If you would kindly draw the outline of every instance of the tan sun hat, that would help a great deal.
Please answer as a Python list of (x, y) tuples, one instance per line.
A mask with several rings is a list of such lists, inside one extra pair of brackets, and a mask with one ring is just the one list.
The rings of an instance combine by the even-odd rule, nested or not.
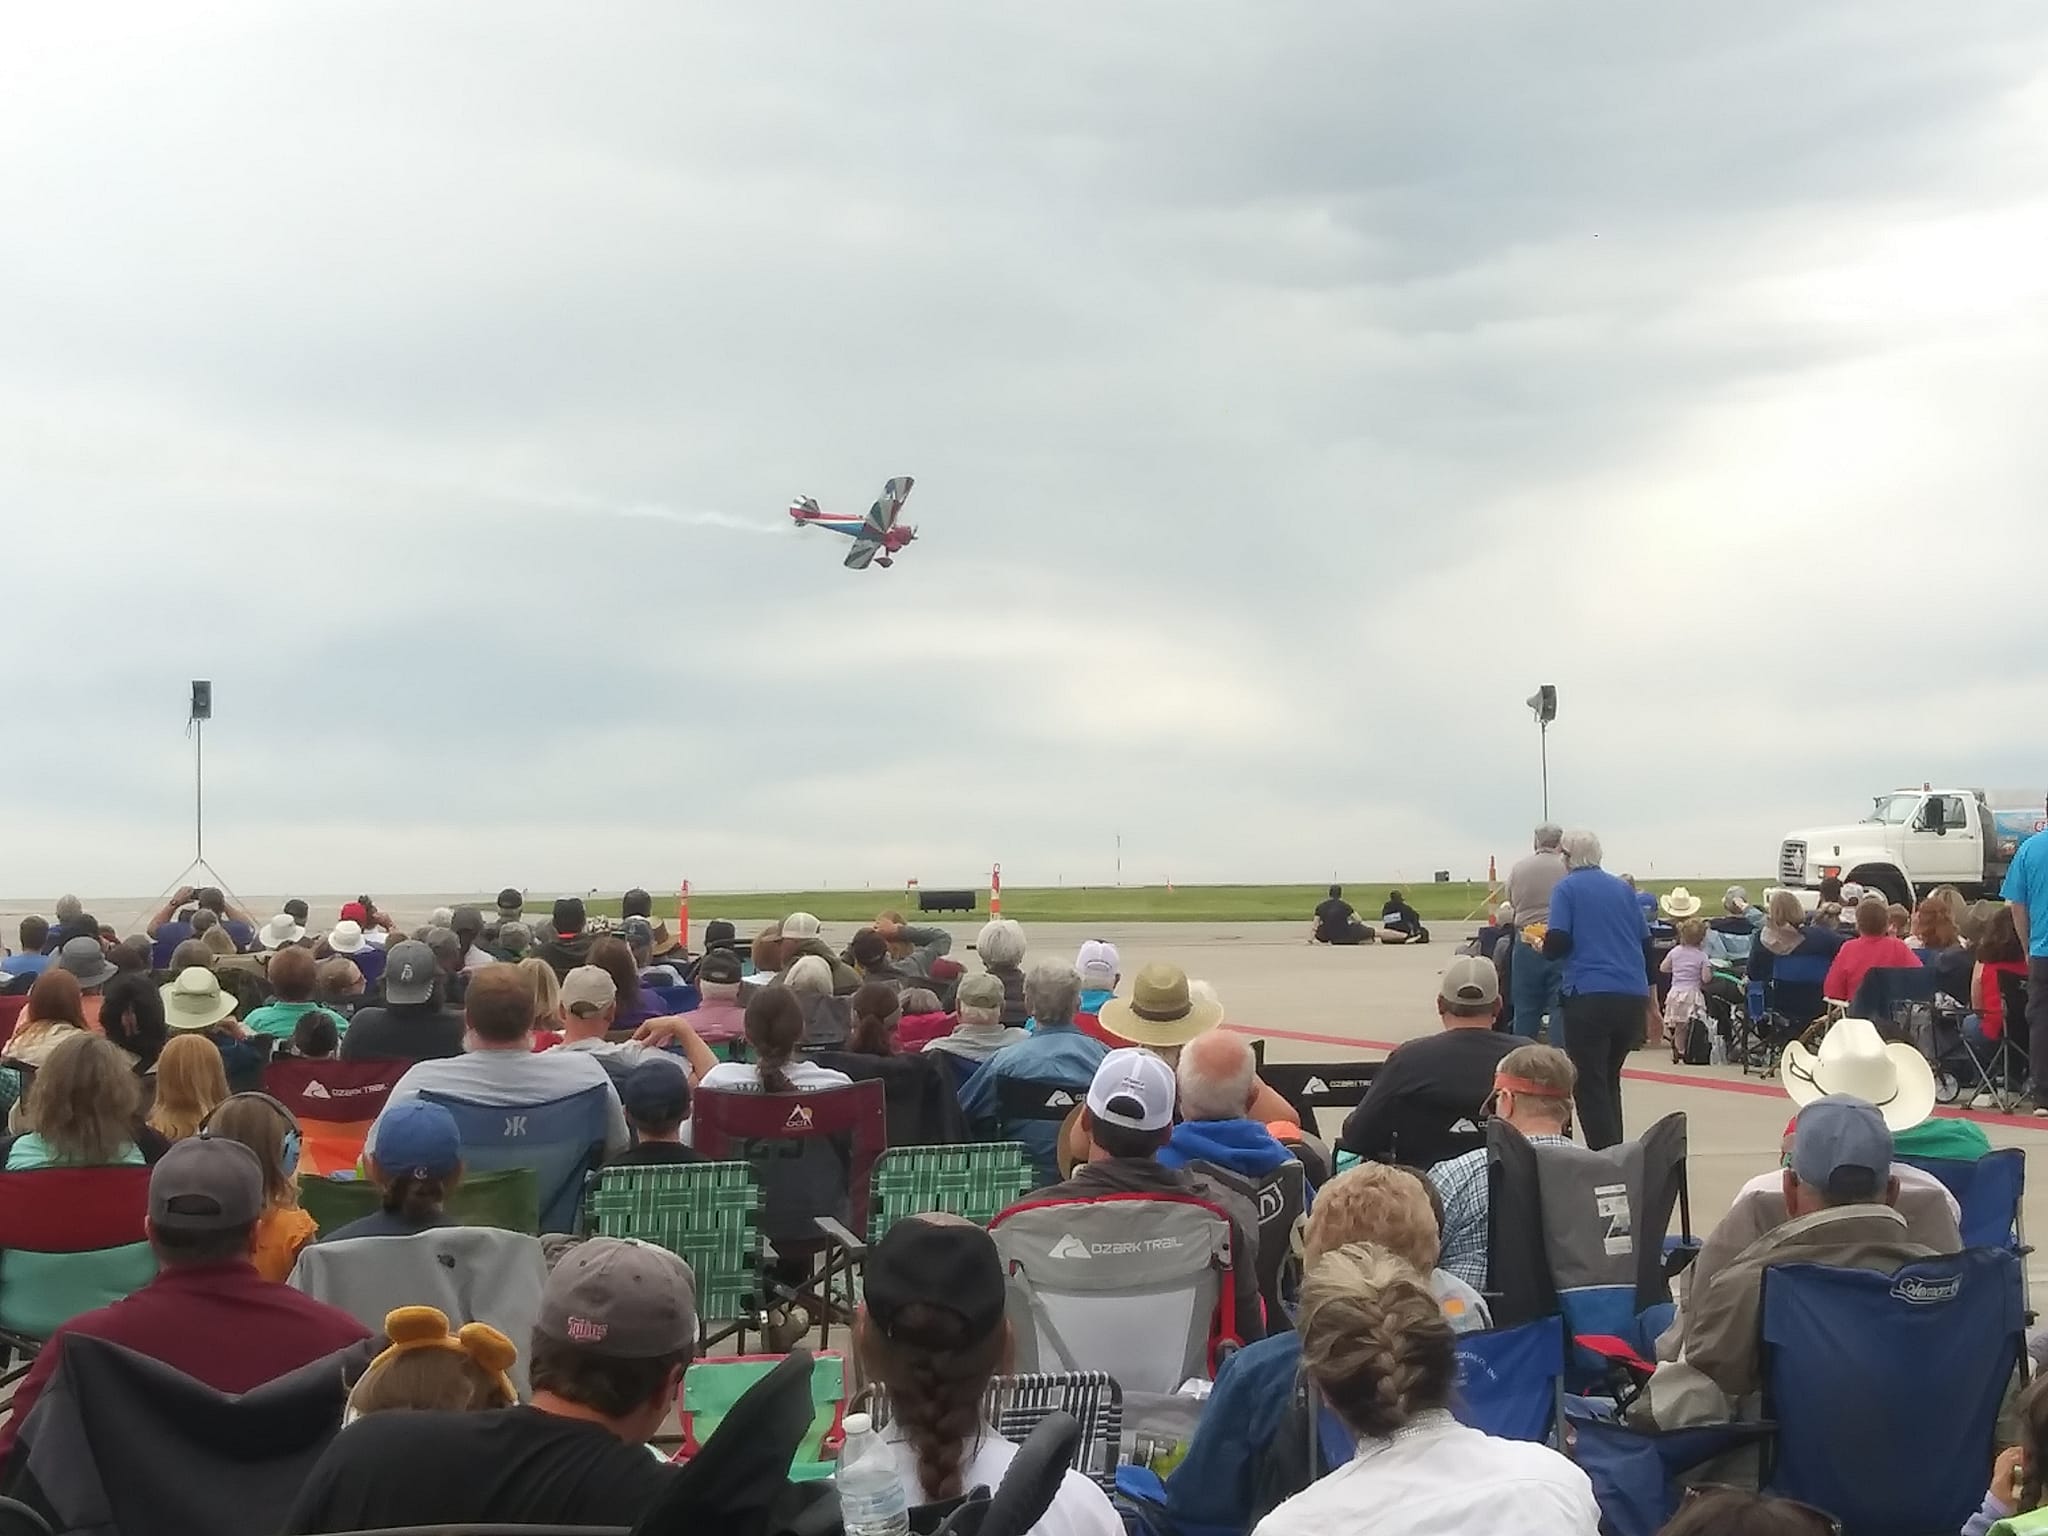
[(1809, 1052), (1798, 1040), (1787, 1045), (1781, 1061), (1781, 1080), (1790, 1099), (1802, 1107), (1826, 1095), (1848, 1095), (1875, 1105), (1892, 1132), (1902, 1132), (1927, 1120), (1935, 1105), (1934, 1075), (1926, 1058), (1908, 1044), (1884, 1042), (1874, 1024), (1865, 1020), (1845, 1017), (1829, 1027), (1817, 1051)]
[(159, 989), (165, 1012), (166, 1028), (173, 1032), (203, 1030), (234, 1014), (238, 1005), (234, 995), (223, 992), (216, 973), (204, 967), (194, 966), (181, 970), (173, 981), (163, 984)]
[(1132, 985), (1130, 999), (1110, 998), (1100, 1008), (1097, 1019), (1104, 1031), (1135, 1044), (1157, 1047), (1180, 1046), (1222, 1023), (1224, 1006), (1212, 997), (1197, 997), (1191, 991), (1186, 973), (1178, 967), (1156, 962), (1140, 969)]

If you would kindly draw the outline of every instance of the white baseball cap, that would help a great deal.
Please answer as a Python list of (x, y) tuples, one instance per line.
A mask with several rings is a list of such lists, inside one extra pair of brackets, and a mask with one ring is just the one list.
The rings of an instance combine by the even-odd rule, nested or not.
[(1128, 1047), (1110, 1051), (1094, 1075), (1086, 1097), (1087, 1108), (1097, 1121), (1141, 1132), (1162, 1130), (1172, 1124), (1177, 1094), (1175, 1073), (1161, 1057), (1143, 1049)]
[(1120, 955), (1115, 946), (1107, 941), (1089, 940), (1080, 946), (1074, 966), (1084, 983), (1098, 983), (1103, 986), (1111, 986), (1120, 974)]
[(781, 938), (800, 941), (818, 938), (821, 933), (821, 923), (815, 915), (805, 912), (796, 912), (783, 919), (780, 930)]

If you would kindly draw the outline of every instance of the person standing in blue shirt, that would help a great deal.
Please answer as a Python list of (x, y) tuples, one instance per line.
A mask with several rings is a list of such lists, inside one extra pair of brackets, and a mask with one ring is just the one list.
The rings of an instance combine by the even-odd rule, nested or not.
[(2036, 832), (2019, 845), (2000, 893), (2010, 905), (2017, 936), (2028, 957), (2027, 1016), (2031, 1060), (2035, 1065), (2031, 1112), (2048, 1119), (2048, 1066), (2048, 1006), (2048, 832)]
[(1563, 1046), (1578, 1072), (1576, 1095), (1578, 1119), (1589, 1148), (1599, 1150), (1622, 1141), (1621, 1072), (1630, 1051), (1645, 1036), (1655, 1009), (1648, 960), (1649, 924), (1635, 893), (1625, 881), (1601, 869), (1602, 847), (1596, 834), (1581, 830), (1566, 833), (1562, 842), (1569, 871), (1552, 892), (1543, 953), (1562, 964)]
[(1078, 1106), (1108, 1050), (1104, 1044), (1084, 1033), (1074, 1024), (1081, 993), (1080, 977), (1072, 967), (1050, 964), (1034, 968), (1025, 979), (1023, 1000), (1036, 1027), (1029, 1038), (999, 1050), (978, 1067), (960, 1090), (960, 1104), (976, 1134), (1021, 1142), (1031, 1157), (1038, 1187), (1058, 1182), (1057, 1140), (1062, 1120), (1057, 1118), (1005, 1121), (1001, 1101), (1001, 1084), (1008, 1079), (1055, 1086), (1070, 1093)]

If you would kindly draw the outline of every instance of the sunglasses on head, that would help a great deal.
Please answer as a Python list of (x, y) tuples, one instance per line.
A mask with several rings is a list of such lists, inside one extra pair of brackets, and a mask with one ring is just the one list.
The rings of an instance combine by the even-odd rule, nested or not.
[(1739, 1495), (1752, 1499), (1763, 1498), (1773, 1509), (1784, 1509), (1809, 1522), (1816, 1536), (1843, 1536), (1844, 1527), (1841, 1521), (1816, 1506), (1791, 1498), (1758, 1495), (1753, 1491), (1726, 1484), (1698, 1484), (1686, 1488), (1680, 1507), (1693, 1505), (1701, 1500), (1729, 1495)]

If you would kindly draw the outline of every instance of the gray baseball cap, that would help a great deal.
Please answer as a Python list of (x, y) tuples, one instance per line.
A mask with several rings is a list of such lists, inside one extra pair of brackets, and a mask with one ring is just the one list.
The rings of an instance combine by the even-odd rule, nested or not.
[(1499, 1003), (1499, 975), (1491, 960), (1475, 956), (1459, 956), (1452, 959), (1445, 971), (1439, 989), (1439, 997), (1445, 1003), (1458, 1008), (1472, 1008), (1493, 1006)]
[(537, 1326), (547, 1336), (611, 1358), (646, 1359), (675, 1353), (694, 1346), (698, 1337), (694, 1275), (685, 1261), (664, 1249), (637, 1240), (593, 1237), (572, 1249), (557, 1262), (545, 1283)]
[(390, 946), (384, 976), (384, 994), (387, 1002), (399, 1004), (420, 1004), (429, 1001), (436, 980), (441, 972), (433, 951), (427, 944), (417, 940), (405, 940)]
[(176, 1142), (155, 1165), (149, 1183), (148, 1217), (154, 1226), (167, 1231), (206, 1232), (253, 1226), (264, 1209), (264, 1179), (261, 1165), (255, 1152), (241, 1142), (222, 1137), (199, 1135)]
[(1804, 1184), (1832, 1195), (1838, 1194), (1837, 1176), (1851, 1171), (1866, 1175), (1852, 1184), (1866, 1187), (1872, 1178), (1881, 1189), (1889, 1178), (1894, 1152), (1893, 1138), (1879, 1110), (1869, 1102), (1847, 1095), (1828, 1095), (1808, 1103), (1795, 1118), (1791, 1165), (1796, 1177)]

